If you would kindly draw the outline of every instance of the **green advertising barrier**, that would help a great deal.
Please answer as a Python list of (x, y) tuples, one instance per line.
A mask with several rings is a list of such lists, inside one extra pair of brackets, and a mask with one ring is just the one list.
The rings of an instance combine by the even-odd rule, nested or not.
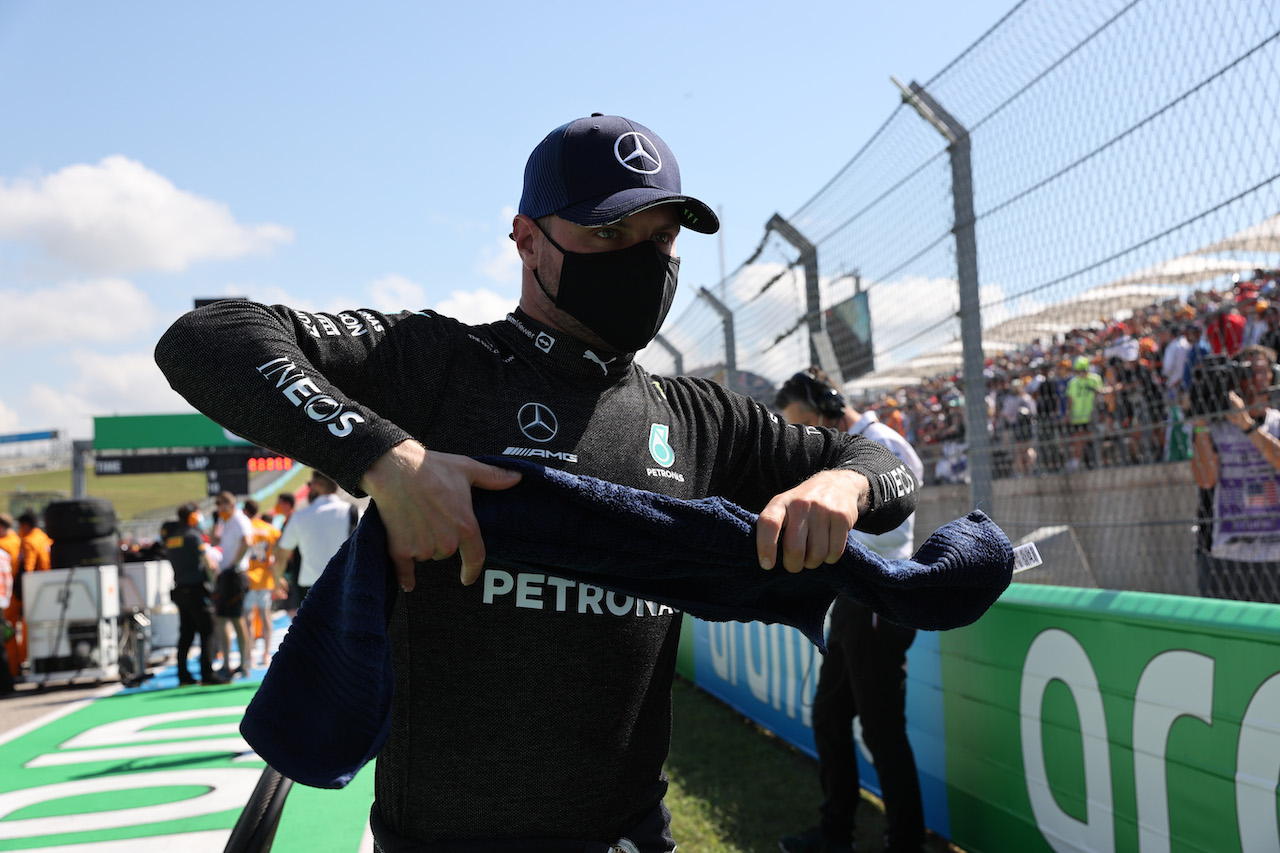
[(232, 434), (204, 415), (197, 413), (164, 415), (139, 415), (94, 417), (94, 449), (98, 451), (188, 447), (251, 447), (251, 443)]
[(977, 624), (941, 634), (948, 800), (952, 841), (971, 853), (1211, 851), (1215, 853), (1275, 853), (1280, 850), (1276, 788), (1280, 777), (1280, 606), (1172, 596), (1015, 584)]

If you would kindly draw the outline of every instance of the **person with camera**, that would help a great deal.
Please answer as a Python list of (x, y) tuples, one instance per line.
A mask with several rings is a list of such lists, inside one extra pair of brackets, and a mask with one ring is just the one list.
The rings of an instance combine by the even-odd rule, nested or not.
[(1269, 404), (1268, 392), (1274, 381), (1276, 351), (1257, 345), (1243, 348), (1234, 359), (1213, 370), (1201, 371), (1192, 390), (1193, 408), (1198, 414), (1194, 434), (1192, 473), (1199, 488), (1214, 491), (1212, 537), (1209, 549), (1198, 554), (1199, 590), (1202, 596), (1280, 603), (1280, 411)]
[[(813, 702), (812, 723), (823, 797), (819, 825), (801, 833), (780, 838), (779, 847), (785, 853), (851, 853), (861, 792), (856, 744), (852, 735), (854, 718), (861, 720), (862, 736), (880, 780), (886, 820), (885, 850), (897, 853), (921, 853), (925, 836), (923, 805), (914, 755), (906, 730), (907, 651), (915, 639), (916, 630), (891, 623), (869, 609), (841, 595), (832, 605), (827, 641), (828, 651), (819, 674)], [(922, 481), (923, 465), (913, 448), (898, 432), (880, 421), (874, 411), (859, 411), (847, 403), (832, 380), (816, 365), (787, 379), (777, 393), (774, 406), (788, 423), (829, 428), (883, 444)], [(880, 534), (854, 534), (871, 551), (892, 559), (908, 559), (914, 552), (914, 515), (909, 515), (896, 529)]]

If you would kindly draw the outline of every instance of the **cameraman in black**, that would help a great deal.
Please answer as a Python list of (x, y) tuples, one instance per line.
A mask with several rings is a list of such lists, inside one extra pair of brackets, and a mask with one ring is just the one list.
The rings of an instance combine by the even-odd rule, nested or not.
[[(1232, 361), (1208, 366), (1193, 379), (1192, 402), (1196, 419), (1192, 473), (1199, 488), (1214, 490), (1212, 541), (1208, 551), (1198, 553), (1200, 595), (1210, 597), (1280, 603), (1280, 411), (1269, 405), (1268, 392), (1274, 381), (1276, 354), (1271, 348), (1255, 345), (1243, 348)], [(1221, 391), (1226, 390), (1224, 406)]]

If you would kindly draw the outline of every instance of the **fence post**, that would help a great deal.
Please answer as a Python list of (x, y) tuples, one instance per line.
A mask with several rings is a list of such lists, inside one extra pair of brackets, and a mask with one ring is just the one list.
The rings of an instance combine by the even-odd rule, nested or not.
[(970, 499), (973, 506), (991, 510), (992, 478), (992, 456), (987, 431), (986, 390), (982, 336), (969, 136), (966, 129), (914, 81), (908, 89), (891, 77), (902, 92), (903, 99), (948, 140), (953, 182), (954, 233), (956, 237), (956, 255), (965, 403), (967, 457), (970, 476)]
[(83, 498), (87, 496), (87, 477), (86, 462), (93, 450), (93, 440), (72, 440), (72, 498)]
[(766, 229), (775, 231), (799, 252), (804, 271), (806, 300), (806, 318), (809, 331), (809, 351), (810, 363), (821, 367), (839, 386), (843, 381), (838, 362), (833, 359), (829, 346), (819, 348), (819, 342), (824, 340), (825, 332), (822, 319), (817, 254), (816, 246), (776, 212), (766, 224)]
[(684, 371), (683, 354), (662, 335), (659, 333), (655, 335), (654, 341), (666, 350), (672, 357), (674, 361), (674, 375), (683, 375)]
[(731, 388), (735, 388), (736, 366), (736, 343), (734, 325), (734, 318), (732, 312), (705, 287), (700, 287), (698, 295), (706, 300), (721, 317), (723, 327), (726, 371), (725, 386)]

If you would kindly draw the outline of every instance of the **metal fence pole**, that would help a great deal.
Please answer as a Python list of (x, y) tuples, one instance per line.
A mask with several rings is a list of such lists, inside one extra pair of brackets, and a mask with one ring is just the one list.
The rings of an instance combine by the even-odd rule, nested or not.
[(992, 455), (987, 430), (986, 390), (979, 291), (969, 134), (965, 128), (914, 81), (906, 88), (894, 78), (894, 83), (901, 89), (904, 101), (910, 105), (948, 140), (952, 174), (954, 226), (962, 349), (962, 364), (965, 394), (965, 434), (970, 485), (970, 499), (974, 507), (990, 508), (992, 489)]
[(674, 375), (682, 375), (684, 372), (683, 354), (662, 335), (660, 333), (655, 335), (654, 341), (662, 347), (672, 356), (674, 363)]
[(87, 477), (86, 462), (93, 450), (93, 440), (73, 440), (72, 445), (72, 498), (83, 498), (87, 496)]
[(705, 287), (700, 287), (698, 295), (706, 300), (721, 317), (723, 322), (726, 373), (724, 385), (731, 388), (735, 387), (736, 367), (736, 345), (733, 313)]
[(828, 352), (828, 358), (824, 360), (818, 344), (824, 337), (825, 332), (822, 321), (817, 254), (816, 246), (776, 212), (766, 224), (766, 229), (775, 231), (784, 239), (799, 251), (805, 278), (806, 314), (809, 331), (810, 364), (820, 365), (838, 383), (842, 381), (838, 365)]

